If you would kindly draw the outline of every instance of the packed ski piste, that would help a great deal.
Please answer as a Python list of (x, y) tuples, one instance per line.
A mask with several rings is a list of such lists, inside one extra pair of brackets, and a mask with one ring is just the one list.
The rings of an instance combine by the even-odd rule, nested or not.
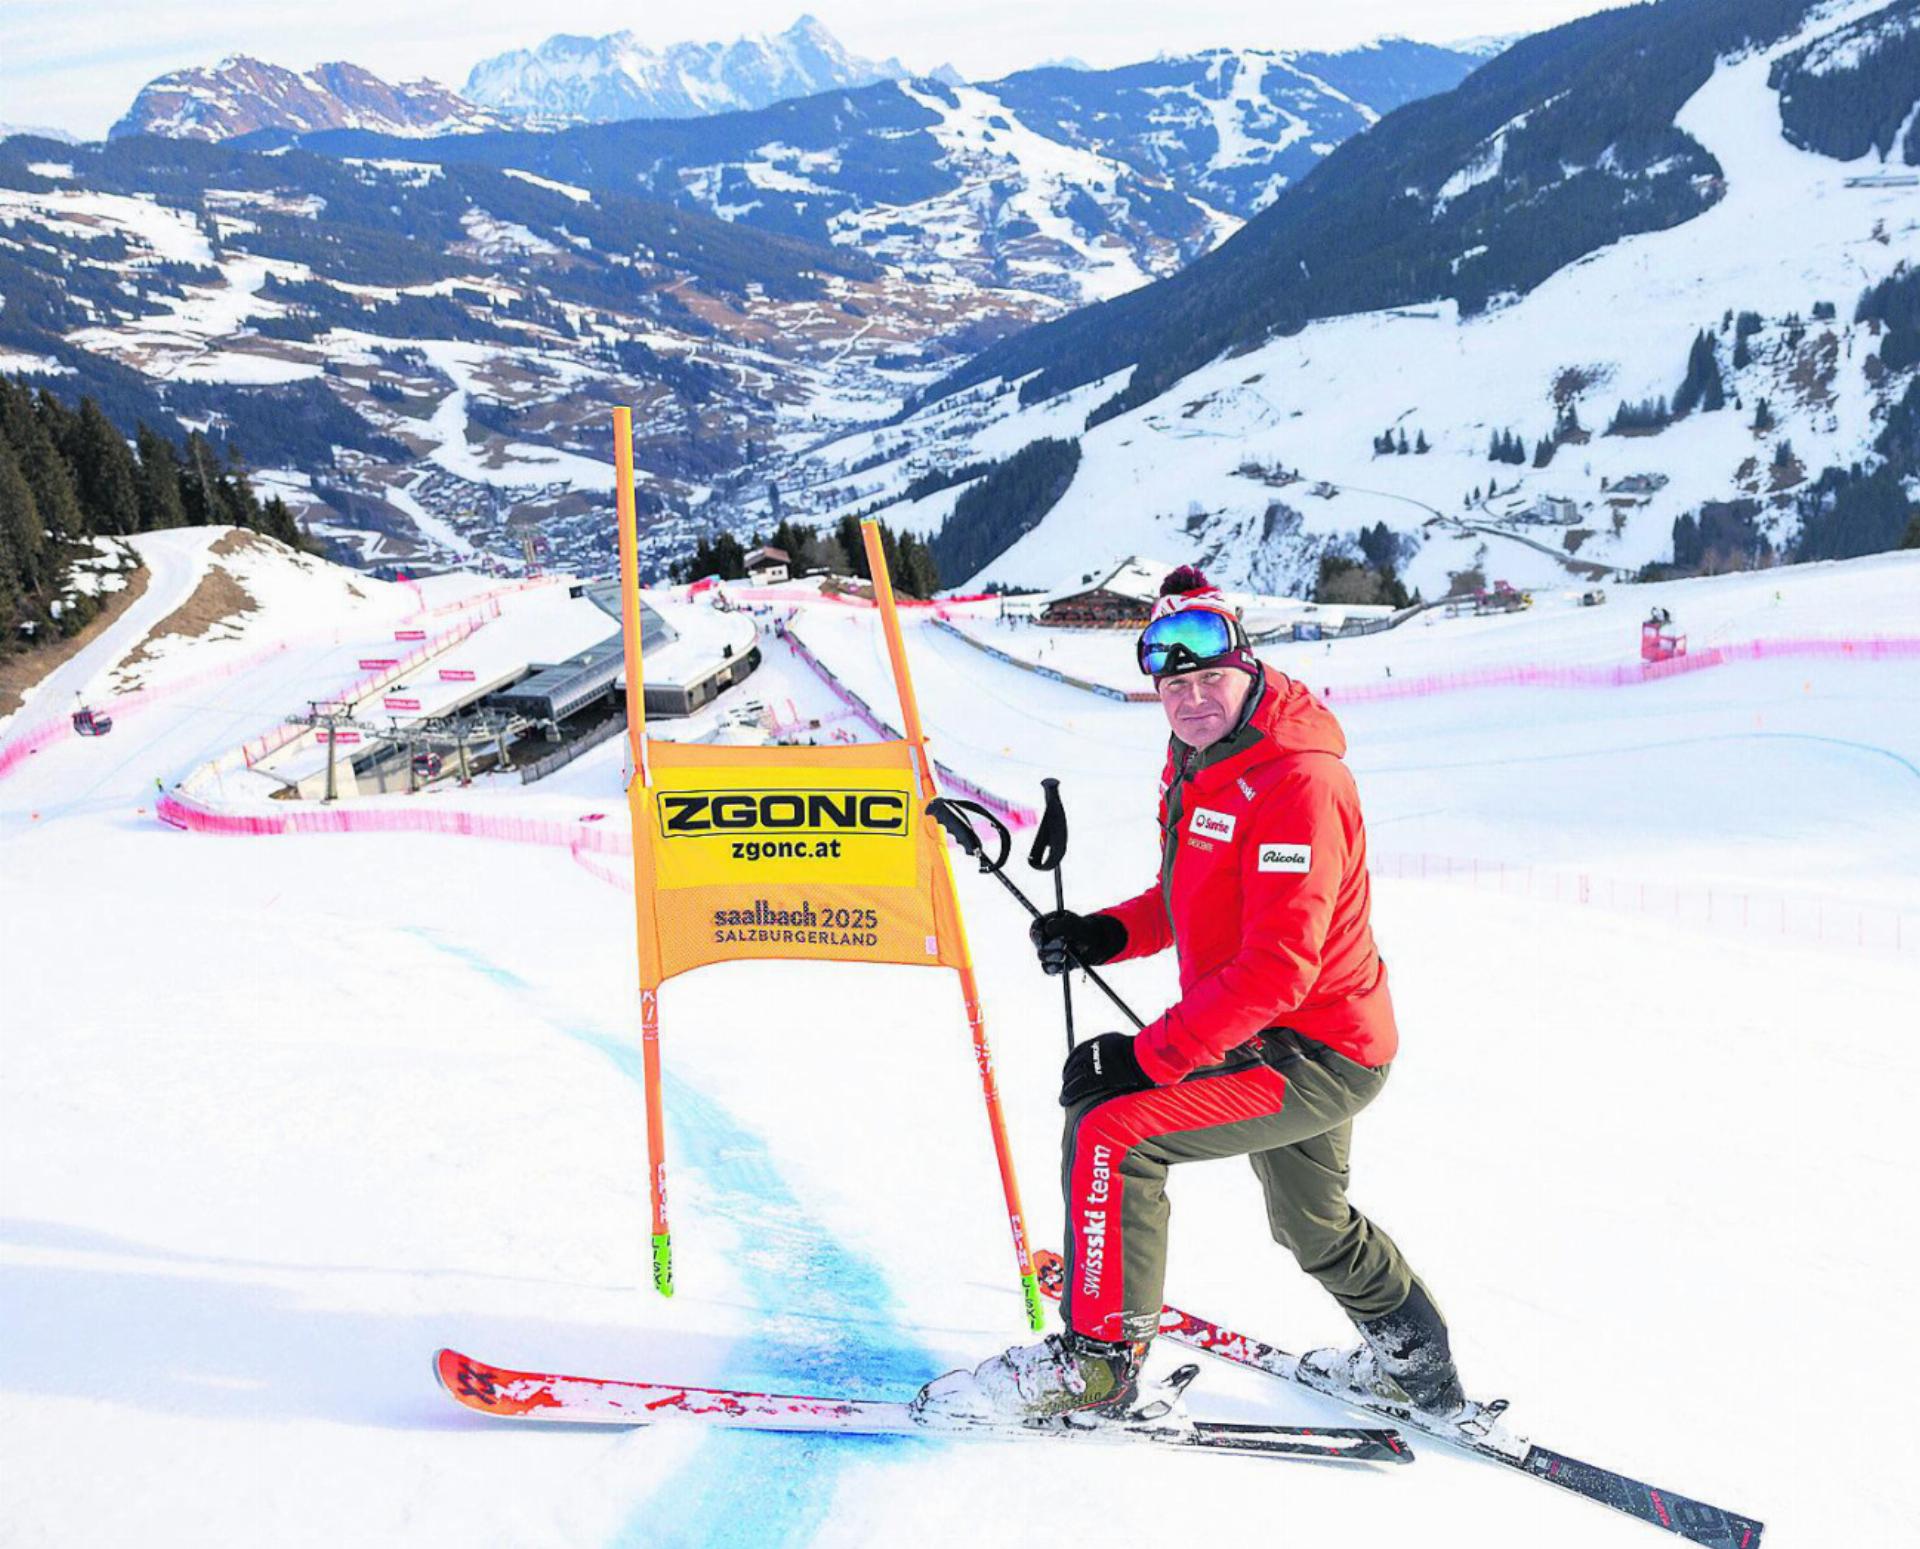
[[(935, 794), (883, 552), (870, 522), (867, 551), (930, 834), (944, 830), (1033, 915), (1027, 934), (1046, 975), (1088, 974), (1135, 1030), (1076, 1039), (1070, 982), (1062, 999), (1068, 1049), (1059, 1084), (1065, 1253), (1030, 1253), (963, 934), (958, 955), (1023, 1283), (1058, 1300), (1062, 1329), (930, 1380), (905, 1404), (851, 1393), (782, 1394), (505, 1370), (447, 1348), (435, 1355), (435, 1374), (450, 1396), (473, 1411), (511, 1419), (629, 1426), (669, 1417), (750, 1429), (1156, 1445), (1322, 1462), (1410, 1464), (1409, 1432), (1514, 1468), (1695, 1542), (1744, 1549), (1761, 1542), (1761, 1522), (1537, 1446), (1506, 1423), (1507, 1399), (1468, 1396), (1437, 1301), (1390, 1236), (1348, 1200), (1355, 1118), (1382, 1092), (1399, 1045), (1386, 968), (1373, 938), (1366, 828), (1339, 721), (1307, 688), (1257, 658), (1237, 609), (1191, 565), (1167, 574), (1135, 652), (1171, 731), (1158, 786), (1159, 875), (1139, 894), (1098, 911), (1040, 910), (1006, 874), (1012, 835), (989, 807)], [(714, 791), (648, 797), (655, 776), (644, 736), (628, 517), (622, 518), (636, 834), (637, 877), (652, 1149), (655, 1289), (673, 1292), (658, 1087), (658, 987), (679, 949), (688, 967), (735, 954), (739, 933), (713, 929), (716, 949), (684, 946), (672, 871), (655, 858), (692, 838), (756, 866), (767, 849), (836, 899), (879, 875), (845, 865), (854, 844), (904, 825), (912, 796), (834, 800), (821, 786), (771, 793), (770, 773)], [(1293, 1354), (1164, 1305), (1173, 1166), (1236, 1156), (1248, 1159), (1263, 1189), (1270, 1235), (1351, 1319), (1360, 1343)], [(1162, 1336), (1320, 1392), (1374, 1425), (1263, 1425), (1199, 1419), (1186, 1401), (1199, 1367), (1149, 1362)], [(1171, 950), (1179, 961), (1179, 999), (1148, 1023), (1094, 969)], [(1029, 863), (1058, 877), (1069, 831), (1057, 780), (1050, 780)], [(879, 938), (774, 930), (763, 939), (842, 958)], [(928, 956), (958, 910), (943, 868), (934, 879)], [(714, 909), (711, 921), (815, 919), (814, 911), (768, 910), (762, 898), (752, 914)], [(877, 890), (878, 909), (825, 910), (883, 926), (890, 907)], [(735, 758), (752, 769), (795, 756), (772, 751)], [(860, 835), (821, 844), (830, 820)]]
[[(1917, 855), (1913, 555), (1627, 590), (1628, 607), (1556, 602), (1328, 645), (1252, 639), (1240, 600), (1177, 566), (1124, 632), (1016, 625), (992, 598), (906, 606), (869, 528), (871, 594), (642, 591), (625, 493), (616, 619), (560, 579), (389, 584), (200, 530), (141, 535), (148, 593), (0, 728), (0, 895), (7, 917), (8, 1080), (0, 1086), (0, 1542), (739, 1544), (1072, 1536), (1086, 1521), (1235, 1543), (1283, 1530), (1353, 1542), (1759, 1545), (1766, 1520), (1815, 1542), (1897, 1542), (1900, 1493), (1871, 1462), (1889, 1415), (1885, 1372), (1788, 1353), (1868, 1315), (1905, 1260), (1880, 1211), (1911, 1175), (1893, 1026), (1911, 988), (1913, 923), (1884, 881)], [(274, 772), (317, 788), (331, 750), (287, 713), (361, 670), (470, 689), (506, 667), (590, 648), (615, 627), (625, 646), (625, 731), (529, 786), (502, 771), (332, 802), (271, 795)], [(678, 725), (648, 718), (642, 602), (683, 632), (751, 612), (765, 660), (741, 686)], [(152, 639), (218, 565), (260, 604), (230, 633)], [(1840, 1195), (1791, 1128), (1845, 1110)], [(1699, 900), (1623, 880), (1655, 854), (1704, 881)], [(1511, 830), (1542, 853), (1540, 868), (1465, 867)], [(1692, 627), (1695, 655), (1604, 666)], [(783, 734), (727, 736), (745, 694)], [(1045, 678), (1017, 661), (1043, 633), (1068, 672)], [(1819, 1043), (1822, 1013), (1855, 1030), (1857, 1053)], [(1515, 688), (1523, 661), (1571, 686)], [(1720, 794), (1676, 810), (1679, 783)]]

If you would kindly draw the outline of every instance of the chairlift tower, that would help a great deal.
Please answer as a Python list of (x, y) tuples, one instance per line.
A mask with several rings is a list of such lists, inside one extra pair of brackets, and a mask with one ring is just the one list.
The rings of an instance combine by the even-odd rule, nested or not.
[(324, 734), (328, 752), (326, 789), (324, 801), (330, 803), (337, 799), (337, 730), (352, 729), (363, 732), (377, 730), (355, 719), (351, 702), (336, 700), (310, 700), (308, 715), (289, 718), (291, 724), (305, 725)]

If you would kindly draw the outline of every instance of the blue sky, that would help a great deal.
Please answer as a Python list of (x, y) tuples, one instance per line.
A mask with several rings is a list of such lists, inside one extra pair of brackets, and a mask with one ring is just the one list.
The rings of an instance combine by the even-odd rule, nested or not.
[(568, 0), (536, 8), (517, 0), (336, 0), (324, 5), (290, 5), (284, 0), (92, 0), (4, 0), (0, 5), (0, 123), (55, 126), (90, 138), (102, 135), (148, 79), (241, 52), (302, 70), (324, 60), (347, 59), (394, 79), (427, 75), (457, 87), (478, 59), (512, 48), (533, 46), (555, 31), (594, 35), (628, 28), (652, 44), (785, 29), (803, 9), (812, 11), (856, 54), (899, 58), (916, 70), (951, 62), (972, 77), (986, 78), (1050, 58), (1073, 56), (1101, 66), (1221, 44), (1267, 47), (1336, 47), (1392, 33), (1438, 41), (1543, 28), (1604, 7), (1596, 0), (1286, 0), (1263, 4), (1209, 0), (884, 0), (713, 0), (692, 14), (682, 7), (636, 5), (633, 0)]

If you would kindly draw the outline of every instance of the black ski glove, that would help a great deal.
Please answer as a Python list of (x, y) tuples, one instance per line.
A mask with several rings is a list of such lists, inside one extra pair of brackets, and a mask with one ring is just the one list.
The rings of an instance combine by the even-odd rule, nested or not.
[(1032, 922), (1029, 933), (1043, 971), (1054, 976), (1063, 973), (1076, 962), (1085, 968), (1106, 963), (1126, 948), (1127, 931), (1119, 919), (1103, 914), (1083, 916), (1067, 910), (1055, 910), (1041, 915)]
[(1069, 1107), (1091, 1100), (1100, 1100), (1152, 1088), (1155, 1083), (1144, 1073), (1134, 1052), (1132, 1036), (1115, 1032), (1101, 1034), (1075, 1047), (1063, 1065), (1060, 1104)]

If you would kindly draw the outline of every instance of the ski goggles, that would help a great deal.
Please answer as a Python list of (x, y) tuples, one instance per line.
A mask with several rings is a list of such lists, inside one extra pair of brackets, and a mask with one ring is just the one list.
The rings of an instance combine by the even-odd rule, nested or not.
[(1164, 614), (1147, 625), (1137, 641), (1137, 659), (1141, 672), (1154, 678), (1206, 666), (1233, 653), (1245, 644), (1238, 622), (1211, 608), (1191, 607)]

